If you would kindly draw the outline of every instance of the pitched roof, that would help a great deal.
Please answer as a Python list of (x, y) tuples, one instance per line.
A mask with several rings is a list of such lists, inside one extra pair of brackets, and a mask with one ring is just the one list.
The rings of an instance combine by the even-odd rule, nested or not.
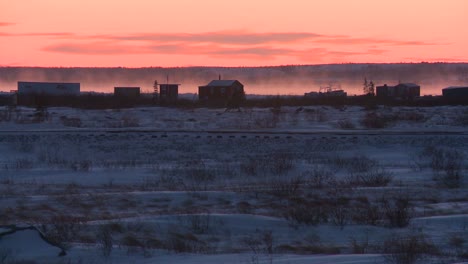
[(239, 81), (236, 80), (213, 80), (207, 85), (205, 86), (222, 87), (226, 87), (231, 86), (235, 83)]

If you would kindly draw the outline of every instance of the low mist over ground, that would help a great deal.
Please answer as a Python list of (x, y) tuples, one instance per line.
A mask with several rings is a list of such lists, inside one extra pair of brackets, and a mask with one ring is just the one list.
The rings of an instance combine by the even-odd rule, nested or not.
[(273, 67), (193, 67), (171, 68), (154, 67), (146, 68), (50, 68), (28, 67), (0, 67), (0, 91), (8, 91), (17, 89), (17, 81), (81, 82), (81, 91), (113, 92), (113, 86), (140, 86), (144, 92), (151, 92), (155, 79), (160, 83), (181, 83), (180, 93), (196, 93), (199, 85), (204, 85), (220, 76), (224, 79), (238, 79), (245, 85), (247, 94), (301, 94), (312, 91), (318, 91), (321, 86), (330, 86), (342, 89), (351, 94), (362, 94), (362, 86), (365, 77), (377, 85), (382, 85), (386, 83), (390, 85), (400, 82), (412, 82), (421, 84), (421, 95), (439, 95), (443, 87), (458, 85), (468, 85), (468, 63), (419, 63), (415, 64), (352, 64), (277, 66)]

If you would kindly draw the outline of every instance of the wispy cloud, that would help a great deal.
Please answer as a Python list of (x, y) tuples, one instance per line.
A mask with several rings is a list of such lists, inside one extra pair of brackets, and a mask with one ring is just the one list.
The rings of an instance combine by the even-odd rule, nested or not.
[(61, 37), (68, 40), (43, 47), (44, 51), (74, 54), (97, 55), (153, 54), (176, 55), (201, 55), (218, 58), (251, 59), (274, 59), (280, 57), (294, 57), (300, 60), (315, 60), (329, 58), (343, 58), (361, 55), (372, 55), (379, 56), (389, 51), (391, 46), (417, 46), (436, 45), (440, 44), (414, 40), (401, 40), (370, 38), (362, 38), (339, 35), (326, 35), (308, 32), (277, 32), (255, 33), (244, 31), (221, 31), (189, 34), (183, 33), (158, 33), (118, 34), (114, 35), (108, 34), (81, 36), (74, 35), (70, 33), (34, 33), (38, 34), (50, 34), (50, 36)]
[(258, 45), (276, 43), (295, 43), (309, 41), (316, 43), (344, 45), (361, 45), (365, 44), (370, 45), (408, 46), (429, 45), (439, 45), (442, 43), (437, 43), (414, 40), (404, 40), (373, 38), (363, 38), (341, 35), (329, 35), (307, 32), (278, 32), (256, 33), (241, 31), (220, 31), (216, 32), (211, 32), (191, 34), (183, 33), (175, 33), (171, 34), (161, 33), (148, 33), (121, 35), (97, 35), (87, 36), (87, 38), (94, 39), (102, 39), (128, 41), (172, 42), (207, 43), (238, 45)]
[(12, 33), (0, 32), (0, 36), (5, 37), (55, 37), (70, 38), (75, 36), (75, 34), (74, 33), (66, 32), (40, 32), (20, 33)]
[(422, 41), (406, 40), (380, 39), (381, 38), (357, 38), (350, 36), (341, 36), (337, 37), (328, 37), (320, 38), (313, 41), (316, 43), (330, 44), (345, 45), (376, 45), (399, 46), (416, 46), (437, 45), (441, 45), (440, 43), (426, 42)]
[(0, 20), (0, 27), (5, 26), (10, 26), (15, 25), (15, 23), (5, 22), (1, 22)]
[(104, 42), (100, 42), (78, 43), (74, 42), (70, 42), (51, 45), (43, 48), (44, 51), (73, 54), (94, 55), (105, 55), (128, 54), (135, 54), (150, 53), (146, 48), (132, 45), (124, 45), (116, 43), (108, 42), (109, 41)]
[(147, 33), (123, 35), (99, 35), (89, 36), (89, 38), (100, 39), (104, 39), (128, 41), (146, 41), (169, 42), (179, 42), (202, 43), (233, 44), (231, 45), (254, 45), (272, 43), (289, 43), (303, 41), (310, 39), (322, 37), (320, 34), (304, 32), (294, 32), (288, 33), (280, 32), (258, 33), (254, 33), (243, 31), (221, 31), (217, 32), (211, 32), (191, 34), (183, 33), (166, 34), (164, 33)]
[(367, 54), (382, 54), (386, 50), (365, 50), (360, 52), (337, 50), (331, 50), (324, 48), (298, 49), (277, 47), (265, 45), (261, 46), (247, 47), (240, 46), (235, 47), (216, 44), (188, 44), (144, 45), (131, 45), (117, 44), (111, 41), (104, 41), (100, 42), (80, 43), (71, 42), (52, 45), (43, 49), (46, 51), (82, 55), (121, 55), (144, 54), (175, 55), (203, 55), (223, 59), (239, 59), (270, 60), (279, 57), (293, 57), (303, 61), (308, 61), (312, 60), (319, 61), (325, 60), (328, 58), (339, 58)]

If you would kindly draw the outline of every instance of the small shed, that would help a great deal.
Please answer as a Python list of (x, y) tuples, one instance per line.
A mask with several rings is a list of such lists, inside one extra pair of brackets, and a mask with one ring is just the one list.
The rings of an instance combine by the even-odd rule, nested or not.
[(135, 98), (139, 97), (140, 95), (140, 87), (114, 87), (114, 96), (118, 97)]
[(199, 86), (199, 100), (203, 101), (214, 102), (222, 102), (226, 103), (230, 101), (234, 97), (238, 94), (244, 94), (244, 85), (237, 80), (214, 80), (204, 86)]
[(178, 99), (178, 95), (179, 85), (181, 84), (159, 84), (159, 100), (162, 102), (176, 102)]

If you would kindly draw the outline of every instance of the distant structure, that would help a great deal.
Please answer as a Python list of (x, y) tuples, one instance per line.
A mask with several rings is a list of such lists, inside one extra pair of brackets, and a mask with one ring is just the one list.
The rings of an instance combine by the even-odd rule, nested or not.
[(304, 96), (310, 98), (322, 98), (327, 97), (325, 98), (334, 97), (345, 97), (348, 95), (347, 94), (344, 90), (340, 89), (334, 89), (330, 86), (326, 86), (324, 87), (320, 87), (319, 92), (313, 92), (305, 93)]
[(18, 88), (17, 92), (19, 96), (32, 96), (36, 95), (49, 96), (80, 96), (80, 83), (67, 83), (45, 82), (30, 82), (18, 81)]
[(140, 95), (140, 87), (114, 87), (114, 96), (119, 97), (134, 98), (138, 98)]
[(221, 103), (226, 104), (230, 102), (234, 98), (240, 97), (244, 96), (244, 85), (237, 80), (223, 80), (222, 81), (220, 77), (219, 80), (214, 80), (207, 84), (203, 86), (199, 86), (199, 100), (211, 103)]
[(468, 100), (468, 86), (452, 86), (442, 89), (442, 93), (444, 98), (446, 99), (453, 100)]
[(410, 99), (412, 99), (420, 96), (420, 86), (416, 84), (412, 83), (401, 83), (395, 86), (389, 86), (386, 84), (382, 86), (377, 86), (376, 89), (376, 97), (387, 98)]
[(178, 99), (178, 92), (180, 84), (159, 84), (159, 98), (160, 102), (169, 102), (167, 103), (176, 102)]

